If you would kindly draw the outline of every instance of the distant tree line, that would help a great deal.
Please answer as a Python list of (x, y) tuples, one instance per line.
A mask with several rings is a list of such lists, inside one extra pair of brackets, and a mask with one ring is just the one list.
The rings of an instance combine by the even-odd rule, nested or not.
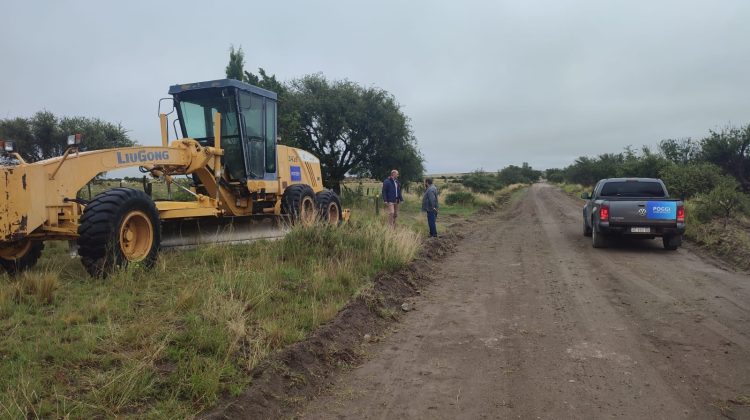
[(661, 140), (656, 151), (644, 146), (638, 151), (629, 146), (621, 153), (608, 153), (593, 157), (584, 156), (577, 158), (573, 164), (561, 169), (549, 169), (545, 171), (545, 178), (552, 182), (564, 182), (592, 186), (600, 179), (614, 177), (650, 177), (663, 179), (672, 196), (688, 199), (695, 198), (702, 205), (697, 208), (707, 218), (722, 216), (726, 219), (732, 211), (747, 210), (750, 204), (747, 193), (750, 193), (750, 124), (742, 127), (728, 126), (716, 131), (710, 131), (706, 137), (698, 140), (690, 138)]
[(378, 87), (366, 87), (347, 80), (329, 80), (322, 74), (306, 75), (288, 82), (281, 82), (262, 68), (255, 74), (244, 69), (245, 60), (243, 50), (231, 47), (229, 62), (225, 69), (227, 78), (240, 80), (278, 93), (278, 121), (281, 143), (310, 151), (320, 158), (325, 184), (331, 188), (338, 189), (340, 182), (348, 175), (382, 179), (388, 176), (391, 169), (398, 169), (404, 182), (420, 180), (424, 173), (423, 158), (419, 150), (409, 120), (392, 94)]
[(532, 183), (538, 180), (542, 174), (542, 171), (534, 170), (529, 164), (524, 162), (521, 167), (513, 165), (510, 165), (496, 172), (487, 172), (483, 170), (476, 170), (464, 176), (461, 180), (462, 184), (476, 193), (490, 193), (494, 191), (499, 190), (509, 185), (523, 183)]
[(0, 139), (15, 141), (15, 150), (29, 163), (62, 155), (67, 148), (67, 137), (71, 134), (82, 134), (84, 139), (80, 151), (133, 146), (137, 143), (129, 137), (126, 130), (119, 124), (109, 123), (96, 118), (80, 117), (59, 117), (48, 111), (41, 111), (28, 118), (20, 117), (5, 119), (0, 119)]

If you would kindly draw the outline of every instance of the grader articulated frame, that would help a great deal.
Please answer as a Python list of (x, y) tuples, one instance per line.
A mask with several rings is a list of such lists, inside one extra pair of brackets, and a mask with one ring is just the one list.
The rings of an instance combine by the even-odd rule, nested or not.
[[(37, 263), (45, 241), (56, 240), (76, 241), (83, 265), (91, 275), (101, 277), (134, 262), (147, 267), (154, 265), (160, 247), (190, 246), (202, 243), (237, 242), (282, 236), (286, 222), (310, 224), (320, 220), (337, 225), (349, 217), (335, 193), (323, 188), (319, 159), (307, 151), (276, 144), (276, 93), (234, 80), (219, 80), (175, 86), (170, 89), (182, 137), (168, 143), (168, 115), (160, 114), (162, 145), (158, 147), (132, 147), (80, 152), (79, 136), (69, 137), (69, 149), (60, 157), (29, 163), (16, 154), (5, 159), (16, 163), (0, 167), (0, 264), (12, 275)], [(136, 166), (153, 177), (172, 184), (176, 175), (190, 175), (192, 201), (155, 201), (143, 191), (131, 188), (112, 188), (86, 201), (77, 196), (78, 192), (100, 173)]]

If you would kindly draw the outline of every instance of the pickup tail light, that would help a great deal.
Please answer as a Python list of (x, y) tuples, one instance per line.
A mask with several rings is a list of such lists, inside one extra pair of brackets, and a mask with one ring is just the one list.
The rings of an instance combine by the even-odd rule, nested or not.
[(609, 206), (607, 205), (602, 205), (599, 210), (599, 217), (600, 221), (608, 221), (609, 219)]
[(685, 221), (685, 211), (684, 206), (678, 206), (677, 209), (677, 222), (684, 223)]

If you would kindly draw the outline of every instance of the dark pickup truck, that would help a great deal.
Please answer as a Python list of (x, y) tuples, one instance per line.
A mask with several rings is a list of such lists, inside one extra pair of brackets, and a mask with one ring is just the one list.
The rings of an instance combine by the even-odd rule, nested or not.
[(659, 179), (647, 178), (612, 178), (600, 180), (596, 185), (592, 193), (584, 192), (580, 196), (587, 201), (583, 208), (583, 235), (592, 237), (593, 248), (606, 247), (607, 237), (616, 236), (626, 236), (652, 239), (656, 237), (662, 237), (664, 249), (675, 250), (681, 245), (685, 227), (685, 212), (682, 200), (670, 198), (663, 182)]

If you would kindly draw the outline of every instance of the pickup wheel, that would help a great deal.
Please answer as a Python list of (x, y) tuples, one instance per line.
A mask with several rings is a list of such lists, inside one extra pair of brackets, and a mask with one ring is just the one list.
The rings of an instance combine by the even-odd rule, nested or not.
[(584, 219), (583, 224), (583, 236), (586, 237), (590, 237), (592, 236), (592, 232), (591, 228), (589, 228)]
[(606, 239), (605, 235), (600, 232), (598, 232), (596, 228), (592, 229), (592, 246), (595, 248), (602, 248), (606, 247)]
[(672, 236), (662, 236), (663, 245), (664, 249), (673, 251), (678, 249), (682, 243), (682, 235), (676, 235)]

